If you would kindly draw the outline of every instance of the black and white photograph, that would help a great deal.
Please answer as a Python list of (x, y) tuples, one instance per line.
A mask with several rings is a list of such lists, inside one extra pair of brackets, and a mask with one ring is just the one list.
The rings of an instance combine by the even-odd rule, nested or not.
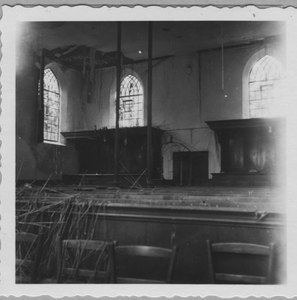
[[(254, 7), (233, 9), (202, 8), (182, 9), (125, 8), (121, 14), (112, 8), (35, 7), (28, 9), (21, 7), (3, 11), (4, 24), (12, 24), (11, 30), (3, 31), (2, 59), (7, 62), (2, 68), (2, 77), (10, 79), (2, 94), (2, 112), (11, 126), (2, 126), (2, 148), (8, 144), (12, 165), (8, 194), (3, 207), (8, 209), (10, 231), (1, 232), (13, 246), (5, 250), (12, 258), (8, 279), (16, 292), (30, 294), (34, 285), (36, 293), (50, 294), (59, 290), (61, 295), (87, 294), (106, 289), (107, 292), (141, 288), (142, 292), (166, 289), (173, 293), (186, 286), (191, 295), (218, 295), (224, 290), (230, 296), (238, 296), (242, 288), (243, 295), (282, 295), (292, 281), (291, 245), (289, 241), (296, 230), (291, 222), (296, 211), (287, 185), (293, 181), (290, 160), (294, 145), (292, 141), (292, 102), (297, 100), (294, 85), (296, 58), (291, 54), (294, 31), (294, 10), (269, 9), (265, 12)], [(14, 115), (10, 118), (5, 101), (11, 101), (10, 108)]]

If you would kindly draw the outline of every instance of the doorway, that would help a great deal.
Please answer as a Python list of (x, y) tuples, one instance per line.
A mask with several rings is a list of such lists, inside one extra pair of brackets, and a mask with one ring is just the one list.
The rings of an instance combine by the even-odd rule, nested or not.
[(186, 186), (193, 186), (200, 185), (202, 181), (208, 179), (208, 151), (197, 151), (195, 152), (177, 152), (173, 153), (173, 177), (175, 185)]

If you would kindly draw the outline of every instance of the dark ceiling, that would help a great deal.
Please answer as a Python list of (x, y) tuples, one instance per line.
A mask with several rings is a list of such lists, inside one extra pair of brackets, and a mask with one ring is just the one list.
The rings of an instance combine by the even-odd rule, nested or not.
[[(82, 71), (84, 67), (86, 68), (90, 67), (90, 58), (91, 48), (84, 46), (69, 46), (71, 47), (66, 47), (55, 49), (51, 51), (47, 51), (47, 56), (54, 59), (71, 68)], [(104, 68), (117, 65), (117, 52), (113, 52), (103, 53), (99, 51), (94, 51), (94, 68)], [(135, 61), (126, 57), (122, 57), (122, 64), (126, 65), (135, 63)]]
[[(273, 21), (163, 21), (153, 22), (153, 57), (156, 58), (188, 54), (219, 47), (229, 47), (233, 45), (245, 44), (257, 41), (262, 41), (266, 38), (285, 37), (286, 29), (285, 22)], [(29, 41), (36, 52), (43, 48), (47, 49), (52, 57), (69, 66), (81, 70), (85, 64), (89, 64), (91, 52), (97, 69), (116, 65), (117, 33), (117, 22), (35, 22), (33, 23), (22, 23), (22, 37), (25, 41)], [(147, 60), (148, 54), (148, 22), (122, 22), (122, 44), (123, 64), (129, 64), (134, 62)]]

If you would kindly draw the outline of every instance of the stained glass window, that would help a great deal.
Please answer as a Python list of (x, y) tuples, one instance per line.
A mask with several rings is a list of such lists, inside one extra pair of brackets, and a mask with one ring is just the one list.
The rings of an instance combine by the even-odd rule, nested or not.
[(44, 111), (44, 140), (54, 142), (59, 142), (60, 110), (60, 91), (58, 82), (55, 76), (52, 71), (48, 67), (44, 71), (44, 84), (43, 89)]
[(278, 60), (271, 56), (267, 55), (258, 60), (253, 67), (250, 73), (249, 80), (249, 110), (251, 118), (260, 117), (272, 117), (278, 115), (279, 111), (278, 110), (279, 105), (281, 102), (281, 96), (283, 88), (285, 74), (282, 65)]
[(119, 124), (122, 127), (126, 127), (143, 126), (143, 90), (141, 82), (133, 75), (128, 75), (121, 81), (120, 98)]

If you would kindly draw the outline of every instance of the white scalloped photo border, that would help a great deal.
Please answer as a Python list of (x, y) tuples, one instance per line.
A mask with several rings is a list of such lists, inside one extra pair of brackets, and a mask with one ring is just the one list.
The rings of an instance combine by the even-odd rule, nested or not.
[[(156, 297), (163, 296), (172, 297), (176, 296), (187, 297), (192, 296), (209, 297), (213, 295), (223, 298), (236, 296), (243, 297), (254, 296), (258, 297), (263, 296), (268, 297), (281, 296), (292, 297), (297, 295), (296, 248), (297, 230), (296, 216), (297, 210), (295, 171), (297, 167), (297, 136), (296, 132), (297, 120), (295, 102), (297, 102), (297, 10), (292, 7), (282, 8), (276, 7), (258, 8), (254, 6), (234, 7), (218, 7), (210, 6), (200, 7), (196, 6), (188, 7), (159, 7), (155, 6), (143, 7), (139, 5), (132, 7), (112, 7), (104, 6), (96, 8), (82, 5), (71, 7), (64, 5), (58, 7), (48, 6), (44, 7), (39, 5), (30, 7), (3, 5), (2, 10), (2, 18), (0, 22), (1, 38), (1, 51), (2, 55), (0, 64), (1, 68), (1, 131), (0, 135), (1, 143), (1, 175), (2, 181), (0, 186), (1, 236), (0, 294), (6, 296), (10, 295), (17, 296), (27, 295), (32, 296), (49, 295), (53, 297), (74, 296), (133, 296), (143, 296)], [(15, 42), (18, 37), (17, 22), (22, 21), (120, 21), (178, 20), (236, 20), (240, 21), (245, 20), (284, 20), (287, 24), (287, 55), (288, 91), (287, 98), (289, 105), (287, 120), (288, 127), (287, 158), (288, 163), (287, 186), (288, 225), (287, 230), (288, 252), (287, 259), (288, 281), (286, 285), (264, 286), (227, 286), (193, 285), (147, 286), (139, 285), (135, 286), (123, 285), (14, 285), (15, 269), (14, 265), (15, 255), (15, 242), (14, 238), (15, 220), (15, 63)]]

